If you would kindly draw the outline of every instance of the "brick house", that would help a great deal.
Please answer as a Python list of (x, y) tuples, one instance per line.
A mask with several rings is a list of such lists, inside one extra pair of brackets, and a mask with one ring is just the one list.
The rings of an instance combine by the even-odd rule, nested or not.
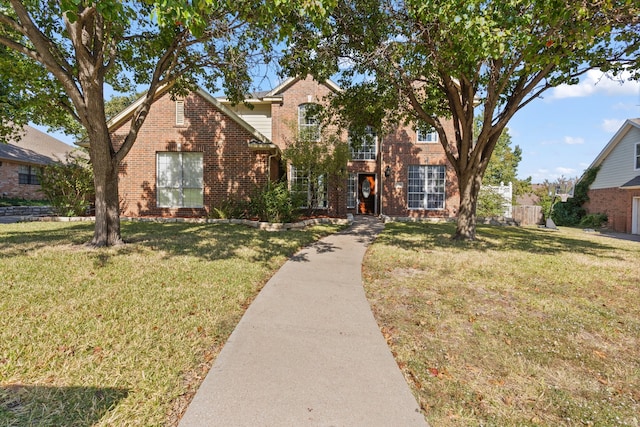
[(607, 213), (609, 228), (618, 232), (640, 234), (640, 119), (628, 119), (604, 148), (591, 165), (590, 168), (601, 167), (588, 192), (590, 200), (584, 206), (588, 213)]
[[(300, 130), (316, 131), (318, 124), (305, 112), (310, 105), (323, 102), (326, 96), (341, 90), (331, 81), (319, 83), (311, 79), (290, 78), (271, 91), (256, 94), (245, 102), (253, 107), (234, 105), (224, 98), (215, 98), (200, 89), (182, 99), (172, 100), (167, 90), (159, 92), (136, 142), (121, 166), (120, 177), (120, 194), (122, 201), (122, 211), (125, 216), (204, 216), (229, 197), (247, 198), (257, 189), (284, 176), (293, 184), (309, 185), (314, 194), (314, 204), (329, 215), (343, 217), (348, 213), (405, 217), (455, 217), (460, 201), (454, 172), (448, 162), (435, 132), (424, 131), (408, 126), (399, 128), (387, 135), (373, 137), (371, 142), (352, 150), (352, 159), (347, 166), (348, 178), (343, 182), (332, 182), (330, 178), (317, 183), (309, 183), (304, 173), (281, 161), (281, 153)], [(128, 130), (128, 122), (137, 102), (112, 119), (111, 127), (115, 141), (122, 140)]]
[(58, 161), (64, 161), (74, 148), (30, 126), (24, 126), (20, 139), (7, 141), (7, 143), (0, 142), (0, 195), (4, 198), (12, 198), (32, 200), (44, 199), (38, 177), (38, 172), (42, 166)]

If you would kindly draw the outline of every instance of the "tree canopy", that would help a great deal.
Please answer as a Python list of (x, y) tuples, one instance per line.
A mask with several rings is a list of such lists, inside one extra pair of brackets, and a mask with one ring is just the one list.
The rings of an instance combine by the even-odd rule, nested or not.
[[(55, 1), (11, 0), (0, 3), (0, 61), (3, 86), (0, 95), (0, 127), (6, 130), (14, 124), (30, 120), (74, 131), (73, 122), (85, 129), (89, 144), (89, 152), (95, 175), (96, 207), (96, 224), (92, 244), (100, 246), (121, 243), (119, 219), (118, 166), (132, 147), (158, 90), (162, 85), (170, 85), (173, 93), (183, 93), (198, 83), (213, 93), (222, 87), (230, 100), (240, 101), (249, 90), (252, 65), (268, 62), (272, 46), (291, 33), (295, 21), (315, 22), (323, 17), (324, 3), (307, 0), (284, 2), (253, 0), (205, 0), (189, 2), (166, 0), (116, 1), (59, 0)], [(144, 98), (132, 116), (128, 134), (120, 145), (114, 145), (109, 132), (105, 107), (105, 87), (108, 83), (117, 92), (132, 92), (144, 87)]]
[[(435, 128), (447, 157), (457, 176), (461, 198), (455, 238), (474, 239), (477, 197), (484, 174), (499, 139), (513, 115), (550, 88), (563, 83), (576, 83), (580, 75), (595, 67), (613, 71), (638, 65), (639, 30), (637, 1), (568, 2), (556, 0), (341, 0), (331, 13), (331, 17), (321, 28), (300, 22), (286, 64), (293, 73), (311, 73), (321, 79), (339, 73), (344, 92), (342, 100), (358, 100), (344, 103), (338, 111), (357, 122), (366, 116), (372, 120), (423, 123)], [(474, 134), (474, 119), (477, 114), (481, 116), (479, 132)], [(455, 132), (450, 135), (445, 132), (446, 121), (452, 121)]]

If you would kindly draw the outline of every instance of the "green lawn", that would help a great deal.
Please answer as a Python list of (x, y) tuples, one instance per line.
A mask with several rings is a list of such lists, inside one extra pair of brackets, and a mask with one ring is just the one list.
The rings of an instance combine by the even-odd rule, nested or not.
[(367, 293), (379, 323), (430, 424), (434, 426), (611, 426), (620, 425), (637, 426), (640, 422), (640, 242), (629, 242), (564, 228), (557, 232), (534, 228), (479, 227), (477, 242), (460, 242), (449, 240), (455, 226), (448, 224), (398, 224), (389, 224), (367, 253), (364, 270)]
[(92, 235), (93, 223), (19, 223), (0, 227), (0, 425), (77, 426), (147, 426), (175, 424), (227, 338), (251, 301), (271, 275), (298, 249), (337, 229), (332, 226), (313, 227), (306, 230), (271, 233), (238, 225), (123, 223), (123, 237), (130, 243), (118, 248), (92, 249), (83, 245)]

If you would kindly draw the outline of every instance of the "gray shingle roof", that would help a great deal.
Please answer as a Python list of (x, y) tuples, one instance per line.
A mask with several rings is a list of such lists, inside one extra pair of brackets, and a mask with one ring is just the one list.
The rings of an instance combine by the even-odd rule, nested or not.
[(56, 161), (64, 161), (69, 153), (75, 149), (75, 148), (30, 126), (26, 126), (23, 130), (22, 136), (19, 141), (14, 140), (4, 143), (0, 142), (0, 160), (4, 160), (11, 161), (34, 164), (47, 164)]

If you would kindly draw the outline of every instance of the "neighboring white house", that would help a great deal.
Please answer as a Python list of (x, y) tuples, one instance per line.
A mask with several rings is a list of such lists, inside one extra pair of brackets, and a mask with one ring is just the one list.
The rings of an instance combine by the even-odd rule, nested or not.
[(502, 196), (504, 200), (503, 206), (504, 210), (502, 214), (505, 218), (512, 218), (513, 216), (512, 208), (513, 192), (513, 187), (510, 181), (506, 186), (502, 181), (499, 186), (485, 185), (482, 186), (482, 189), (488, 190), (493, 192)]
[(594, 181), (591, 185), (588, 193), (590, 200), (584, 206), (588, 213), (603, 213), (608, 215), (608, 227), (615, 231), (636, 234), (640, 234), (640, 118), (627, 120), (607, 144), (591, 165), (590, 168), (601, 167)]

